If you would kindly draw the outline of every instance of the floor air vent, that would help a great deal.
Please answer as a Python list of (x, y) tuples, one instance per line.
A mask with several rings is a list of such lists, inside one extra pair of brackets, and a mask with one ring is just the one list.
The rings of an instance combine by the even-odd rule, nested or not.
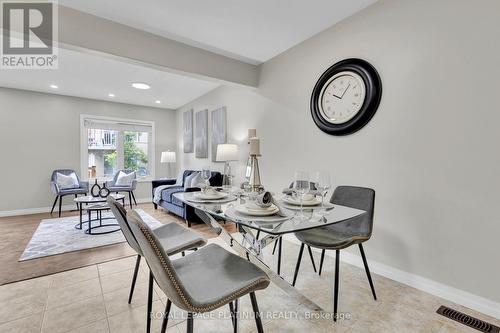
[(473, 328), (479, 331), (489, 333), (500, 333), (500, 328), (496, 326), (463, 313), (445, 306), (441, 306), (437, 311), (437, 313), (468, 326)]

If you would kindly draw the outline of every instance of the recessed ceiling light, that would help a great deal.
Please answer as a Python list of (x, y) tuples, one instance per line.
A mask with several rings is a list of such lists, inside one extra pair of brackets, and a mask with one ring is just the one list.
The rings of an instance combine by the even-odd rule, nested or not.
[(155, 103), (157, 104), (161, 104), (161, 101), (160, 100), (156, 100)]
[(50, 88), (54, 89), (58, 89), (58, 86), (54, 84), (52, 84), (51, 83)]
[(108, 96), (112, 98), (115, 97), (115, 94), (111, 93), (109, 93)]
[(142, 82), (135, 82), (131, 84), (133, 85), (132, 86), (137, 89), (145, 90), (150, 89), (150, 85), (147, 84)]

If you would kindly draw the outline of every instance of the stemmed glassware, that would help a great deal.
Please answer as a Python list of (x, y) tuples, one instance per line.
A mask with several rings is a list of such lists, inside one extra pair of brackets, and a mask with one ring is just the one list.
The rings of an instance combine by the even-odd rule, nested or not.
[(300, 203), (301, 217), (304, 217), (303, 208), (303, 196), (310, 191), (310, 188), (309, 173), (304, 171), (297, 171), (296, 170), (294, 179), (293, 190), (299, 198), (300, 199)]
[(211, 172), (209, 167), (204, 167), (201, 172), (201, 176), (205, 183), (204, 193), (205, 192), (206, 192), (210, 185), (210, 184), (209, 180), (211, 176)]
[(331, 186), (331, 180), (329, 172), (325, 171), (317, 171), (315, 174), (314, 179), (314, 183), (317, 190), (320, 194), (322, 198), (322, 205), (320, 206), (324, 207), (324, 199), (327, 193)]

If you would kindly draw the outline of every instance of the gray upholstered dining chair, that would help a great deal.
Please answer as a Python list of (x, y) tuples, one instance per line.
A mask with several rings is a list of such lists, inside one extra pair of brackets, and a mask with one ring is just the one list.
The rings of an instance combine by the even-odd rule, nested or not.
[[(75, 199), (79, 194), (87, 195), (89, 188), (89, 183), (85, 181), (81, 181), (75, 171), (71, 169), (59, 169), (53, 171), (51, 177), (51, 183), (50, 181), (51, 190), (56, 196), (51, 211), (51, 215), (59, 199), (59, 211), (58, 216), (61, 217), (61, 212), (63, 197), (69, 195), (74, 195)], [(61, 188), (57, 178), (59, 173), (60, 174), (67, 176), (74, 174), (78, 182), (78, 187), (66, 188)]]
[(362, 244), (370, 238), (372, 234), (375, 197), (375, 190), (368, 188), (349, 186), (338, 186), (334, 192), (331, 201), (333, 204), (346, 206), (363, 210), (367, 213), (336, 224), (330, 225), (325, 227), (296, 232), (295, 235), (302, 243), (300, 248), (297, 262), (292, 285), (295, 286), (303, 252), (305, 245), (316, 248), (322, 249), (319, 271), (319, 275), (321, 275), (322, 268), (326, 250), (336, 250), (335, 265), (334, 298), (334, 321), (336, 321), (337, 313), (339, 278), (340, 250), (344, 249), (354, 244), (358, 244), (373, 297), (377, 299), (369, 268), (367, 262)]
[[(187, 311), (187, 333), (193, 333), (193, 314), (208, 312), (229, 304), (234, 324), (236, 319), (232, 304), (243, 296), (249, 294), (250, 296), (258, 332), (262, 333), (263, 329), (255, 293), (255, 291), (267, 288), (270, 282), (269, 278), (266, 273), (247, 260), (226, 250), (215, 244), (210, 244), (187, 256), (172, 261), (157, 236), (142, 220), (135, 210), (128, 217), (132, 231), (139, 244), (150, 269), (150, 284), (155, 280), (168, 298), (161, 332), (165, 332), (172, 302), (181, 309)], [(148, 318), (151, 313), (151, 307), (148, 307)]]
[[(195, 251), (206, 244), (206, 239), (194, 232), (174, 222), (163, 225), (151, 231), (157, 238), (167, 254), (172, 255), (179, 253), (184, 255), (184, 251), (191, 250)], [(137, 252), (137, 257), (128, 302), (130, 304), (132, 300), (134, 290), (140, 263), (143, 254), (140, 247), (131, 230), (127, 218), (127, 213), (122, 204), (112, 197), (108, 197), (107, 202), (122, 231), (123, 235), (130, 246)], [(152, 296), (152, 286), (150, 284), (148, 294)], [(152, 298), (148, 298), (148, 302), (152, 302)]]
[[(115, 174), (112, 179), (106, 182), (106, 187), (112, 192), (117, 192), (115, 193), (123, 192), (127, 192), (129, 197), (130, 208), (132, 208), (132, 199), (137, 207), (137, 204), (134, 193), (136, 189), (137, 185), (136, 173), (132, 170), (118, 170)], [(130, 184), (125, 185), (121, 185), (117, 184), (118, 177), (121, 171), (126, 174), (134, 173), (133, 178)]]

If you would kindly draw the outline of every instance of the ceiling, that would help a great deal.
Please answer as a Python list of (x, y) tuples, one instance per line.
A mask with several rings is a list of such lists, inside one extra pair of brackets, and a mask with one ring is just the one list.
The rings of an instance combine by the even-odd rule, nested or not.
[(108, 0), (58, 0), (60, 4), (133, 27), (250, 63), (257, 64), (264, 62), (377, 1), (375, 0), (253, 0), (249, 1), (225, 0)]
[[(58, 0), (60, 4), (130, 26), (253, 64), (262, 63), (371, 4), (377, 0), (257, 0), (247, 1), (225, 0), (90, 0)], [(171, 73), (122, 61), (116, 58), (59, 48), (59, 70), (3, 70), (0, 76), (0, 86), (28, 90), (161, 108), (176, 109), (218, 87), (218, 83)], [(152, 86), (148, 91), (131, 88), (131, 82), (146, 82)], [(49, 88), (51, 84), (57, 85), (58, 89)], [(114, 98), (107, 95), (114, 94)]]
[[(0, 77), (0, 86), (28, 90), (87, 98), (161, 108), (176, 109), (219, 86), (217, 83), (169, 73), (100, 56), (63, 49), (59, 49), (59, 70), (2, 70)], [(152, 87), (148, 90), (139, 90), (132, 87), (131, 82), (146, 82)], [(57, 85), (58, 89), (49, 88), (51, 84)], [(110, 93), (115, 94), (114, 98), (108, 97)], [(154, 102), (158, 100), (160, 104)]]

